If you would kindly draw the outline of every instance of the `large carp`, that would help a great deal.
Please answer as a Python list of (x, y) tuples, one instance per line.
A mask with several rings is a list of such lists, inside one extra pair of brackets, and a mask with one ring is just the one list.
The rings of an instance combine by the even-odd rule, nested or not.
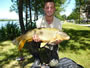
[(54, 28), (36, 28), (32, 30), (27, 32), (27, 33), (24, 34), (20, 36), (15, 39), (14, 40), (14, 44), (17, 44), (17, 42), (19, 46), (19, 50), (21, 50), (26, 42), (30, 42), (33, 41), (33, 36), (36, 35), (37, 35), (42, 42), (41, 44), (44, 45), (48, 43), (48, 44), (52, 44), (55, 43), (56, 40), (61, 40), (61, 41), (65, 40), (69, 40), (70, 38), (71, 37), (64, 32)]

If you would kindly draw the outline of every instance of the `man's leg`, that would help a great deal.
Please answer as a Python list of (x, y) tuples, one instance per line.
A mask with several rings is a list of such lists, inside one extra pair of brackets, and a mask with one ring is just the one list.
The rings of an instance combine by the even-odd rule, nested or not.
[(34, 66), (38, 66), (40, 64), (40, 60), (39, 53), (40, 43), (37, 43), (33, 41), (34, 42), (27, 43), (26, 48), (27, 46), (27, 48), (34, 58), (34, 62), (32, 66), (33, 67)]
[(51, 51), (51, 54), (52, 58), (50, 59), (55, 59), (59, 60), (58, 51), (58, 45), (54, 45), (51, 47), (53, 47)]
[(59, 59), (58, 52), (58, 45), (53, 45), (52, 47), (52, 44), (50, 48), (51, 52), (50, 50), (51, 54), (50, 61), (49, 63), (50, 67), (55, 67), (58, 63)]

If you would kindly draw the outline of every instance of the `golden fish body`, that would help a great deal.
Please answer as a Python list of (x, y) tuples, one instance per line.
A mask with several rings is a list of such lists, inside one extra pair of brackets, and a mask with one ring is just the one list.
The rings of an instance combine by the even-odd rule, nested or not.
[(30, 42), (33, 41), (33, 36), (36, 35), (37, 35), (42, 42), (42, 43), (46, 43), (51, 44), (55, 42), (57, 40), (63, 40), (61, 41), (65, 40), (69, 40), (70, 38), (66, 33), (54, 28), (36, 28), (32, 30), (27, 32), (27, 33), (22, 35), (18, 37), (14, 40), (14, 43), (18, 42), (19, 48), (19, 50), (21, 50), (26, 42)]

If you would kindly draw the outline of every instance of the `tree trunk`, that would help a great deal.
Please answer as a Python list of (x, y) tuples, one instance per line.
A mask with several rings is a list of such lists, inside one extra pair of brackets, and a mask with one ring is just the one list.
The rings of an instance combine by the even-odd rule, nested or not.
[(35, 10), (34, 19), (35, 21), (38, 20), (38, 12), (37, 7), (38, 3), (37, 5), (37, 0), (35, 0)]
[(28, 20), (27, 21), (28, 17), (28, 1), (26, 0), (26, 29), (27, 31)]
[(19, 6), (18, 5), (19, 15), (19, 21), (21, 29), (21, 32), (24, 33), (25, 33), (25, 30), (23, 18), (23, 0), (18, 0)]
[(29, 5), (30, 17), (30, 23), (32, 29), (32, 19), (31, 8), (31, 0), (29, 0)]

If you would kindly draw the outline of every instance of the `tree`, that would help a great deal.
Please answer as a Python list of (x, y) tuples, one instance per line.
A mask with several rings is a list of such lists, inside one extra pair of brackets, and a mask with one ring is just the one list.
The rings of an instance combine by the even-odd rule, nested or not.
[(81, 19), (80, 16), (81, 18), (80, 14), (83, 12), (80, 11), (84, 9), (85, 11), (85, 1), (87, 0), (76, 0), (76, 9), (79, 14), (78, 17), (79, 15), (78, 20), (79, 18), (79, 24), (81, 20)]
[(80, 14), (82, 13), (81, 10), (85, 10), (85, 1), (87, 0), (75, 0), (76, 2), (76, 7), (73, 11), (70, 16), (67, 17), (67, 19), (72, 19), (80, 21), (79, 22), (80, 24), (81, 18)]
[(76, 9), (74, 9), (72, 13), (70, 14), (72, 15), (70, 15), (66, 18), (70, 20), (73, 19), (75, 20), (79, 19), (79, 11), (78, 13)]
[(18, 0), (18, 5), (19, 3), (18, 7), (19, 15), (19, 20), (21, 28), (22, 33), (25, 33), (25, 29), (23, 19), (23, 0)]

